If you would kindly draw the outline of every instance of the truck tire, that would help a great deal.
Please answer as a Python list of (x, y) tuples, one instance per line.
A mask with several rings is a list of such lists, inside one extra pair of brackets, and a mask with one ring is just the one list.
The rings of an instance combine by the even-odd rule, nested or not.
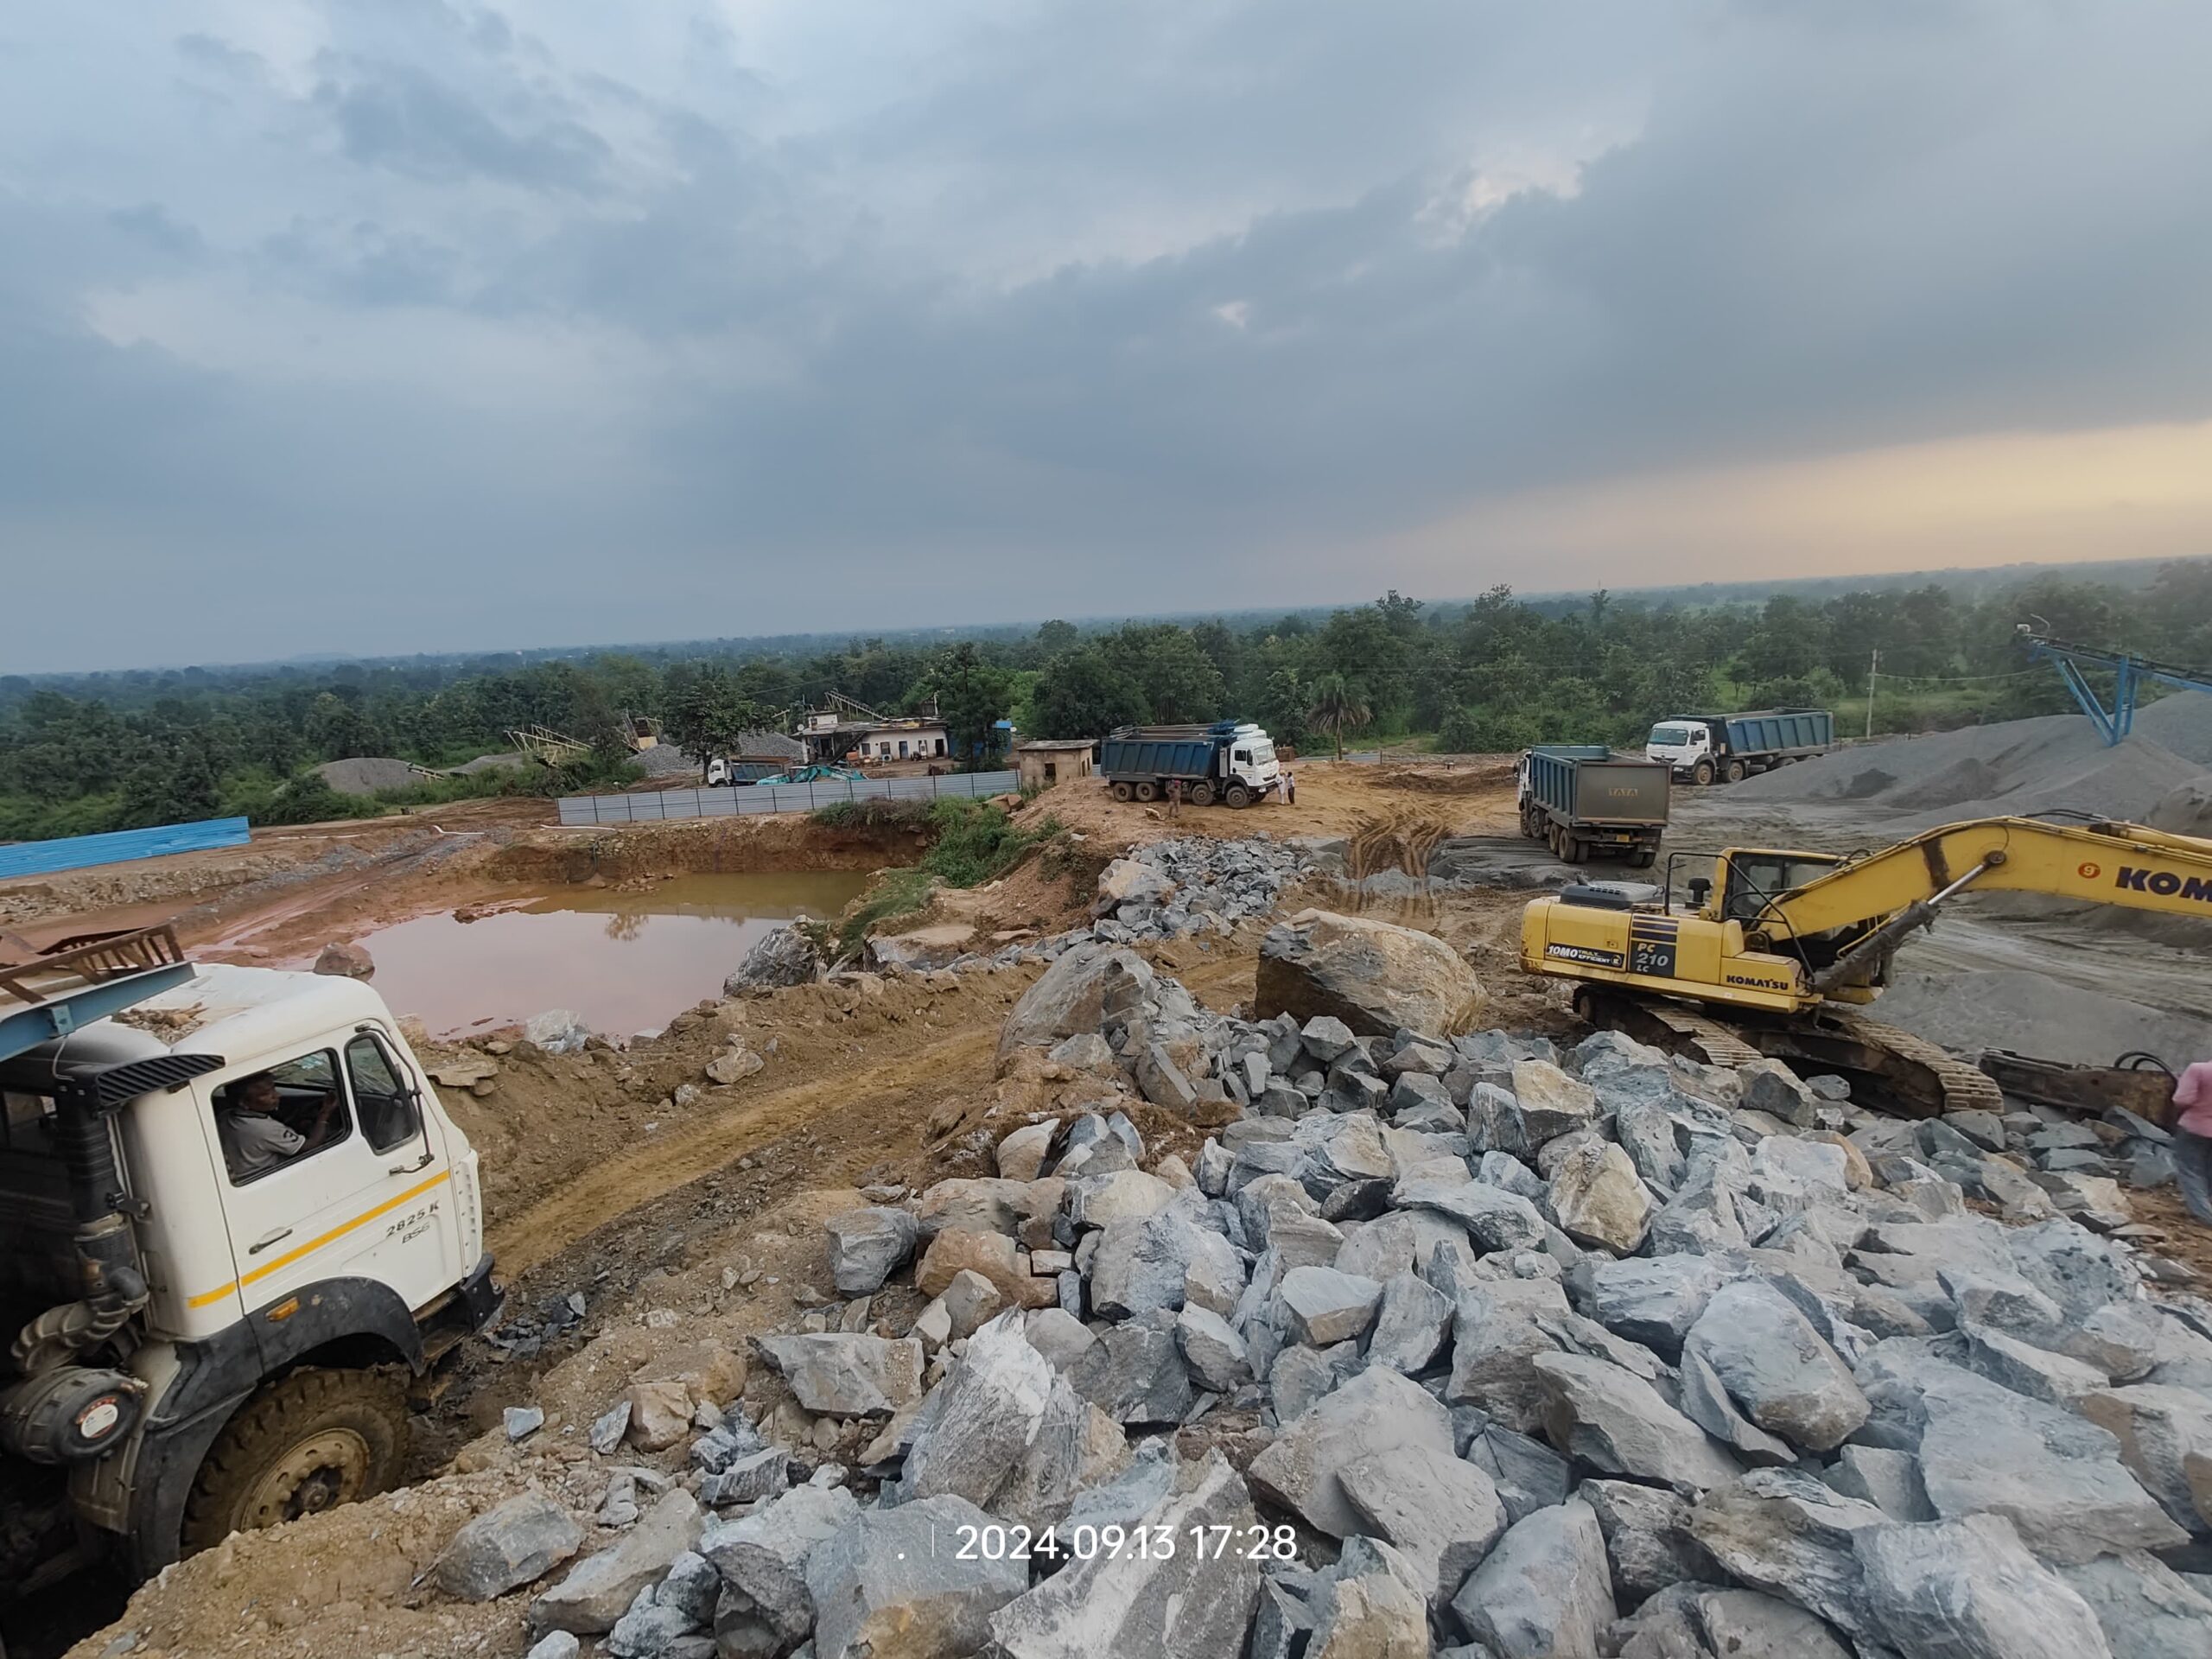
[(1700, 786), (1707, 786), (1713, 784), (1715, 773), (1711, 760), (1701, 760), (1694, 766), (1691, 776), (1693, 783)]
[(1739, 759), (1732, 759), (1727, 763), (1724, 774), (1726, 782), (1732, 785), (1742, 781), (1746, 774), (1745, 764)]
[(1562, 835), (1564, 861), (1570, 864), (1580, 864), (1587, 861), (1591, 854), (1590, 842), (1582, 837), (1571, 835)]
[(1657, 849), (1647, 847), (1637, 849), (1630, 860), (1632, 868), (1649, 868), (1655, 864), (1657, 855)]
[(1127, 803), (1131, 800), (1135, 792), (1132, 785), (1126, 781), (1116, 781), (1110, 785), (1110, 791), (1113, 798), (1118, 802)]
[(1210, 781), (1201, 780), (1192, 785), (1188, 798), (1193, 805), (1203, 807), (1211, 805), (1215, 798), (1213, 788)]
[(300, 1370), (265, 1385), (241, 1407), (211, 1447), (187, 1501), (180, 1544), (186, 1555), (212, 1547), (234, 1532), (257, 1529), (377, 1494), (397, 1484), (404, 1466), (410, 1433), (404, 1391), (397, 1381), (365, 1370)]
[(1231, 809), (1241, 810), (1249, 805), (1253, 798), (1249, 788), (1242, 784), (1230, 785), (1224, 798)]
[(1149, 779), (1135, 784), (1135, 793), (1138, 801), (1148, 803), (1160, 798), (1160, 791), (1158, 784)]

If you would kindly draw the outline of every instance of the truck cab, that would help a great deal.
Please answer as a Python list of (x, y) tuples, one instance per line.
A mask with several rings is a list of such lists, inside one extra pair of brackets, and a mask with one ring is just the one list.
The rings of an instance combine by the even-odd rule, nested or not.
[(1716, 764), (1716, 743), (1711, 725), (1701, 718), (1674, 717), (1655, 725), (1649, 735), (1643, 750), (1645, 760), (1669, 764), (1675, 777), (1710, 783)]
[(0, 981), (0, 1328), (11, 1342), (0, 1369), (0, 1584), (25, 1593), (100, 1555), (114, 1554), (141, 1575), (229, 1535), (362, 1497), (397, 1483), (405, 1465), (408, 1381), (497, 1316), (474, 1152), (437, 1096), (397, 1022), (372, 988), (345, 977), (183, 963), (88, 977), (75, 991)]

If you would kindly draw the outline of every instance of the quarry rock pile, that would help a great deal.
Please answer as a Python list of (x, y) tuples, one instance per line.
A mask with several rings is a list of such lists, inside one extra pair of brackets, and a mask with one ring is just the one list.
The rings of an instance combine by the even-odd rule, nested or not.
[[(838, 1298), (753, 1353), (789, 1398), (725, 1411), (666, 1383), (635, 1385), (591, 1433), (616, 1519), (580, 1549), (557, 1515), (524, 1499), (471, 1522), (438, 1578), (450, 1595), (528, 1594), (543, 1651), (659, 1659), (733, 1656), (1259, 1656), (1288, 1659), (1446, 1653), (1479, 1658), (2116, 1659), (2204, 1652), (2212, 1585), (2190, 1570), (2212, 1537), (2212, 1302), (2147, 1292), (2152, 1265), (2128, 1244), (2128, 1192), (2162, 1145), (2153, 1127), (2027, 1111), (1905, 1122), (1863, 1110), (1839, 1079), (1685, 1063), (1610, 1033), (1563, 1048), (1540, 1036), (1308, 1016), (1223, 1017), (1109, 937), (1069, 944), (1008, 1015), (999, 1067), (1091, 1079), (1090, 1108), (1003, 1117), (988, 1129), (996, 1174), (877, 1193), (823, 1229)], [(1210, 1128), (1188, 1161), (1147, 1143), (1137, 1102)]]

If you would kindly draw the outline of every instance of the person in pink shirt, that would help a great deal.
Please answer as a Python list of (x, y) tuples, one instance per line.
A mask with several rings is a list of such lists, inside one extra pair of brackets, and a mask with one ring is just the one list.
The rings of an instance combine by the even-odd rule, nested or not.
[(2212, 1060), (2190, 1064), (2177, 1080), (2172, 1100), (2182, 1110), (2173, 1127), (2175, 1136), (2174, 1157), (2178, 1185), (2188, 1208), (2200, 1219), (2212, 1225)]

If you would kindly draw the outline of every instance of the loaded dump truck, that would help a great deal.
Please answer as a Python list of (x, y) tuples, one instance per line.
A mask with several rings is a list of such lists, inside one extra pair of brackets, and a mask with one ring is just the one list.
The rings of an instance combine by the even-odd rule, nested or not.
[(1723, 715), (1674, 716), (1654, 726), (1643, 750), (1647, 760), (1669, 763), (1675, 778), (1703, 785), (1719, 781), (1736, 783), (1747, 775), (1823, 754), (1834, 747), (1833, 715), (1827, 711), (1781, 709)]
[(1580, 863), (1594, 857), (1624, 860), (1643, 868), (1654, 863), (1669, 815), (1670, 769), (1668, 764), (1616, 755), (1605, 746), (1546, 745), (1523, 752), (1517, 772), (1517, 792), (1522, 834), (1545, 842), (1565, 862)]
[(231, 1535), (330, 1508), (391, 1486), (405, 1468), (410, 1381), (495, 1318), (500, 1302), (484, 1244), (476, 1154), (443, 1109), (394, 1019), (374, 991), (351, 978), (188, 963), (169, 928), (89, 937), (0, 967), (0, 1324), (9, 1344), (0, 1368), (0, 1600), (39, 1591), (103, 1557), (142, 1577)]
[(1170, 782), (1182, 782), (1188, 801), (1201, 807), (1219, 801), (1240, 809), (1272, 793), (1281, 779), (1270, 736), (1258, 725), (1226, 720), (1205, 725), (1167, 725), (1121, 728), (1101, 742), (1099, 771), (1116, 800), (1151, 802), (1166, 797)]

